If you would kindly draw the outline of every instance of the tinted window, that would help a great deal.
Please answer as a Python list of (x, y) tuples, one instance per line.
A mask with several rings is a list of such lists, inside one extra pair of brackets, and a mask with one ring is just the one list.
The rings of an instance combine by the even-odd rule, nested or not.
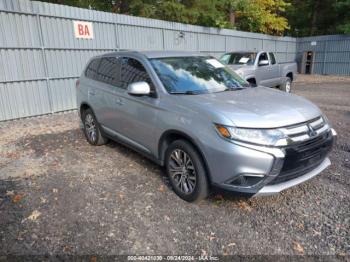
[(276, 64), (276, 60), (274, 54), (270, 52), (269, 54), (270, 56), (271, 64)]
[(97, 78), (98, 81), (104, 82), (108, 84), (120, 87), (120, 64), (118, 59), (114, 57), (105, 57), (103, 58), (102, 58), (98, 69)]
[(238, 90), (249, 84), (235, 73), (227, 68), (217, 60), (211, 57), (197, 56), (190, 56), (188, 57), (180, 57), (158, 58), (150, 59), (151, 63), (164, 86), (169, 93), (209, 93), (233, 90)]
[(262, 53), (261, 55), (260, 53), (259, 62), (264, 60), (268, 60), (268, 58), (267, 53)]
[(152, 91), (153, 89), (154, 91), (154, 87), (150, 78), (150, 77), (147, 72), (143, 65), (137, 60), (132, 58), (127, 58), (125, 57), (121, 59), (122, 66), (121, 73), (121, 87), (126, 89), (129, 84), (135, 82), (145, 81), (146, 82), (150, 85)]
[(96, 80), (98, 67), (100, 62), (100, 59), (95, 59), (91, 61), (87, 68), (85, 72), (85, 76), (92, 79)]

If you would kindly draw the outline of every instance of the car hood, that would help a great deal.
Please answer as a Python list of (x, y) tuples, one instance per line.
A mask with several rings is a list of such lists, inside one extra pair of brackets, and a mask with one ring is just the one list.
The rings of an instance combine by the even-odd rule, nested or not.
[(244, 65), (246, 64), (238, 65), (240, 64), (236, 65), (235, 64), (233, 65), (228, 65), (229, 68), (235, 71), (236, 70), (243, 68), (246, 69), (251, 69), (254, 67), (251, 65)]
[(192, 95), (184, 95), (181, 100), (192, 107), (197, 108), (198, 112), (204, 111), (208, 114), (213, 116), (215, 122), (218, 116), (231, 121), (233, 126), (252, 128), (270, 128), (286, 126), (301, 123), (317, 117), (321, 115), (320, 109), (315, 105), (304, 98), (277, 90), (263, 87), (258, 87), (232, 91), (228, 91), (208, 94)]
[(236, 65), (230, 64), (232, 65), (226, 65), (233, 70), (236, 70), (241, 68), (245, 65)]

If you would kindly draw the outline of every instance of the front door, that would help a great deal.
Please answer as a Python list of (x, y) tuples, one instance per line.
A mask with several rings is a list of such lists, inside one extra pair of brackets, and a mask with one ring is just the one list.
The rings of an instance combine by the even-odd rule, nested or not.
[(271, 87), (271, 72), (270, 63), (263, 65), (260, 64), (261, 61), (270, 61), (266, 52), (263, 52), (262, 54), (261, 52), (257, 60), (256, 71), (256, 76), (257, 84), (260, 85), (264, 86)]
[[(158, 111), (158, 106), (159, 100), (156, 96), (156, 91), (153, 83), (146, 69), (140, 61), (134, 58), (128, 57), (120, 57), (121, 65), (121, 81), (120, 85), (122, 90), (119, 94), (120, 98), (119, 102), (115, 104), (115, 111), (120, 116), (118, 125), (119, 125), (121, 135), (129, 142), (140, 149), (149, 153), (153, 153), (157, 152), (154, 130), (155, 130)], [(133, 96), (128, 94), (127, 89), (128, 85), (135, 82), (139, 82), (144, 81), (148, 83), (151, 88), (151, 95), (147, 96)]]
[(276, 86), (280, 84), (281, 82), (281, 77), (279, 64), (277, 64), (276, 59), (273, 53), (271, 52), (269, 53), (270, 63), (270, 69), (271, 81), (271, 85)]

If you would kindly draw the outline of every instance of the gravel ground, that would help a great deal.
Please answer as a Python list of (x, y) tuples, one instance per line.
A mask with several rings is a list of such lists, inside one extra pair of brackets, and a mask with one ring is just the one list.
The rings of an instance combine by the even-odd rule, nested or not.
[(303, 184), (285, 191), (276, 196), (252, 199), (240, 198), (221, 192), (197, 204), (190, 204), (183, 201), (172, 192), (162, 169), (145, 158), (121, 145), (112, 142), (105, 146), (93, 147), (88, 144), (79, 128), (77, 113), (72, 112), (0, 123), (0, 255), (13, 254), (77, 254), (81, 255), (98, 254), (147, 254), (151, 255), (164, 254), (202, 254), (217, 255), (238, 254), (242, 255), (269, 254), (350, 255), (350, 78), (311, 76), (300, 76), (294, 87), (295, 93), (309, 98), (321, 107), (333, 124), (339, 135), (338, 142), (330, 156), (333, 165), (315, 178)]

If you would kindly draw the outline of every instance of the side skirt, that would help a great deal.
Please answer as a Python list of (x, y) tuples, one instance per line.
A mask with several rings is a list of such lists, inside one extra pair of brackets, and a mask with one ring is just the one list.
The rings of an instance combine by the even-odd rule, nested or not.
[(128, 138), (104, 126), (100, 126), (103, 131), (103, 135), (112, 140), (121, 144), (122, 144), (127, 147), (147, 158), (158, 165), (163, 166), (164, 162), (156, 158), (148, 149)]

